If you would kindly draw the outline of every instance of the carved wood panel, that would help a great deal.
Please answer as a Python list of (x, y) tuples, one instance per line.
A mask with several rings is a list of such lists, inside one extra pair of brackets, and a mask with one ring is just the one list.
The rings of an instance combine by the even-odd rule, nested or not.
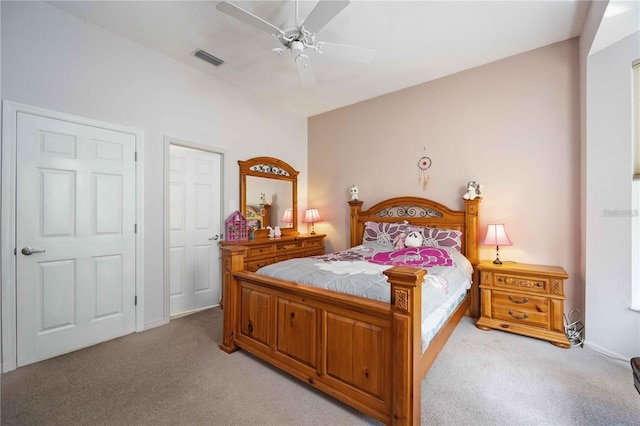
[(316, 348), (317, 336), (318, 314), (317, 309), (282, 299), (278, 299), (277, 328), (277, 350), (303, 363), (315, 368), (317, 364), (317, 346)]
[(268, 293), (261, 292), (257, 290), (243, 287), (241, 293), (241, 311), (240, 315), (241, 321), (241, 333), (249, 337), (258, 342), (269, 345), (270, 341), (270, 327), (271, 311), (270, 298)]
[(384, 400), (386, 399), (389, 376), (389, 371), (384, 367), (388, 365), (389, 348), (385, 350), (386, 338), (384, 330), (376, 325), (356, 320), (333, 313), (328, 313), (326, 327), (327, 334), (326, 365), (328, 375)]

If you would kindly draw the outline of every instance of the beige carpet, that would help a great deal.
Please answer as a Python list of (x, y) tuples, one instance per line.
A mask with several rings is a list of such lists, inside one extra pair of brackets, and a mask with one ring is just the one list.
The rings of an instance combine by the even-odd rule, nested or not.
[[(16, 370), (2, 376), (2, 425), (358, 425), (378, 423), (241, 351), (228, 355), (217, 348), (221, 338), (221, 309), (215, 308), (173, 321), (169, 325), (132, 335)], [(545, 342), (496, 331), (483, 332), (475, 328), (471, 319), (464, 318), (423, 382), (423, 424), (617, 424), (640, 425), (640, 397), (633, 386), (630, 368), (622, 362), (613, 361), (586, 349), (561, 350)]]

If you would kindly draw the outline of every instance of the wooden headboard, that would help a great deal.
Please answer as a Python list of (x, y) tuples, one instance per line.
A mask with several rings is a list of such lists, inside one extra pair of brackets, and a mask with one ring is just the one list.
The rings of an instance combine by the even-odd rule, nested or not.
[(350, 242), (352, 247), (361, 244), (364, 232), (365, 222), (386, 222), (393, 223), (406, 221), (415, 226), (450, 229), (462, 231), (463, 236), (462, 253), (466, 256), (475, 268), (479, 261), (479, 241), (478, 209), (481, 197), (471, 200), (465, 200), (465, 210), (455, 211), (435, 201), (423, 198), (406, 196), (393, 198), (382, 201), (365, 211), (361, 209), (363, 201), (350, 201)]

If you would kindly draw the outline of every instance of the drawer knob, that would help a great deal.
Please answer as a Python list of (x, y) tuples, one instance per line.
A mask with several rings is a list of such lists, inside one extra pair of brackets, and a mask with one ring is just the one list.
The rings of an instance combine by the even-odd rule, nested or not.
[(508, 298), (510, 301), (516, 304), (523, 304), (528, 302), (529, 300), (529, 299), (525, 297), (521, 300), (518, 300), (514, 298), (510, 295), (509, 294)]
[(248, 323), (248, 328), (247, 326), (249, 333), (251, 333), (253, 332), (253, 327), (252, 323)]
[(505, 281), (505, 279), (501, 277), (500, 277), (496, 280), (500, 283), (504, 283)]
[(514, 318), (519, 320), (524, 319), (526, 319), (530, 316), (526, 313), (525, 312), (523, 316), (514, 315), (512, 311), (508, 311), (509, 315)]
[(537, 281), (536, 286), (540, 288), (541, 287), (543, 287), (543, 283), (542, 282), (538, 282)]

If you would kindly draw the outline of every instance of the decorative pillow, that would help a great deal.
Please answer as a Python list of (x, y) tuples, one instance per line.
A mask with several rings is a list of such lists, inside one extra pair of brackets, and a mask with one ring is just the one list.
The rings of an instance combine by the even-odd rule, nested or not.
[(433, 247), (409, 247), (404, 249), (387, 252), (380, 252), (366, 259), (370, 262), (385, 265), (401, 265), (422, 268), (426, 268), (436, 266), (454, 266), (453, 260), (445, 249)]
[(365, 222), (365, 227), (363, 237), (363, 242), (373, 242), (393, 246), (394, 242), (393, 242), (396, 237), (405, 231), (406, 226), (405, 222), (398, 223), (372, 222)]
[(455, 230), (432, 228), (423, 228), (422, 231), (423, 239), (422, 246), (435, 246), (452, 247), (460, 252), (462, 243), (462, 232)]

